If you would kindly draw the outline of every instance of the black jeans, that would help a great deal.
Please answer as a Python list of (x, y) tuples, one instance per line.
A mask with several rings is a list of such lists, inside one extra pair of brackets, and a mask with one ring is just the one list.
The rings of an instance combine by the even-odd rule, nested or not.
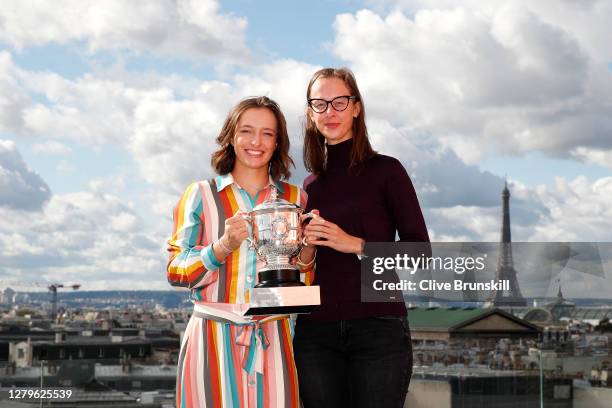
[(323, 323), (310, 323), (298, 322), (296, 326), (294, 340), (294, 351), (299, 380), (300, 396), (305, 408), (344, 407), (390, 408), (403, 406), (412, 372), (412, 351), (410, 333), (406, 318), (388, 316)]

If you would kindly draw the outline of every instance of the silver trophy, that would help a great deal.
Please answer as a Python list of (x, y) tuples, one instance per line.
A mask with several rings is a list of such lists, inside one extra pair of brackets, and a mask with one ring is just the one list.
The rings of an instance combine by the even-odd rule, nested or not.
[(296, 265), (291, 263), (291, 258), (297, 256), (305, 243), (303, 235), (303, 223), (308, 219), (312, 218), (316, 215), (312, 213), (303, 214), (303, 209), (299, 206), (278, 197), (276, 186), (272, 186), (269, 197), (243, 217), (250, 225), (251, 235), (248, 239), (251, 248), (255, 250), (259, 259), (265, 262), (264, 267), (258, 270), (259, 283), (251, 290), (250, 303), (256, 307), (266, 309), (264, 313), (260, 310), (253, 314), (299, 313), (307, 312), (320, 304), (319, 291), (319, 286), (305, 286), (300, 279), (300, 272)]

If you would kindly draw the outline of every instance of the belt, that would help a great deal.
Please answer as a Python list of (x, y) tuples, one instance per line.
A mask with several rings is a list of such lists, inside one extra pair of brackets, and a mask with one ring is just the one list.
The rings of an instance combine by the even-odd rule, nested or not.
[(201, 302), (194, 302), (194, 311), (192, 316), (218, 322), (241, 326), (240, 330), (235, 340), (236, 344), (245, 347), (241, 363), (243, 368), (249, 375), (255, 372), (263, 374), (264, 351), (268, 348), (269, 342), (265, 334), (261, 325), (268, 322), (279, 320), (290, 317), (286, 315), (271, 316), (260, 319), (254, 319), (240, 315), (230, 311), (219, 308), (220, 304), (204, 304)]

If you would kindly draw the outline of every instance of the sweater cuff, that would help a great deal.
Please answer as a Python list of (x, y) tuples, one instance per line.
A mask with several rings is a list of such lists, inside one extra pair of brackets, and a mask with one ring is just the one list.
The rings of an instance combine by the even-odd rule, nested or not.
[(360, 262), (363, 258), (367, 258), (367, 256), (365, 253), (366, 243), (365, 239), (362, 238), (362, 242), (361, 249), (360, 253), (357, 253), (356, 255)]

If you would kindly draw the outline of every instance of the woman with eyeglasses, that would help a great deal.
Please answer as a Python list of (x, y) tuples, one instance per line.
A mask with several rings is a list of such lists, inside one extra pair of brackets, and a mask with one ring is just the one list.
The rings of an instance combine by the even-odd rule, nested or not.
[[(249, 235), (243, 215), (265, 200), (274, 185), (281, 198), (304, 207), (307, 198), (300, 187), (281, 181), (290, 177), (289, 139), (285, 119), (278, 105), (267, 97), (253, 97), (241, 101), (230, 112), (217, 139), (219, 147), (212, 157), (212, 166), (218, 175), (214, 178), (193, 183), (187, 188), (174, 210), (174, 226), (168, 249), (170, 253), (167, 274), (169, 284), (190, 290), (195, 308), (182, 338), (177, 374), (176, 407), (293, 407), (299, 407), (298, 385), (291, 340), (292, 332), (288, 316), (273, 316), (256, 319), (245, 318), (241, 312), (248, 301), (247, 293), (257, 282), (257, 261), (255, 252), (249, 249), (246, 239)], [(298, 267), (307, 273), (310, 266), (298, 262)]]
[(400, 240), (410, 242), (429, 242), (429, 237), (415, 191), (406, 170), (397, 159), (376, 153), (370, 145), (365, 120), (365, 107), (354, 76), (349, 69), (326, 68), (316, 72), (309, 82), (306, 95), (308, 104), (305, 123), (304, 162), (311, 174), (303, 184), (309, 198), (307, 210), (318, 210), (320, 216), (313, 219), (304, 230), (308, 246), (301, 252), (302, 262), (308, 262), (317, 251), (313, 285), (321, 285), (321, 307), (309, 315), (299, 315), (295, 332), (294, 347), (301, 397), (305, 408), (336, 407), (403, 407), (412, 371), (412, 350), (405, 303), (361, 303), (360, 280), (360, 261), (366, 242), (394, 242), (397, 234)]

